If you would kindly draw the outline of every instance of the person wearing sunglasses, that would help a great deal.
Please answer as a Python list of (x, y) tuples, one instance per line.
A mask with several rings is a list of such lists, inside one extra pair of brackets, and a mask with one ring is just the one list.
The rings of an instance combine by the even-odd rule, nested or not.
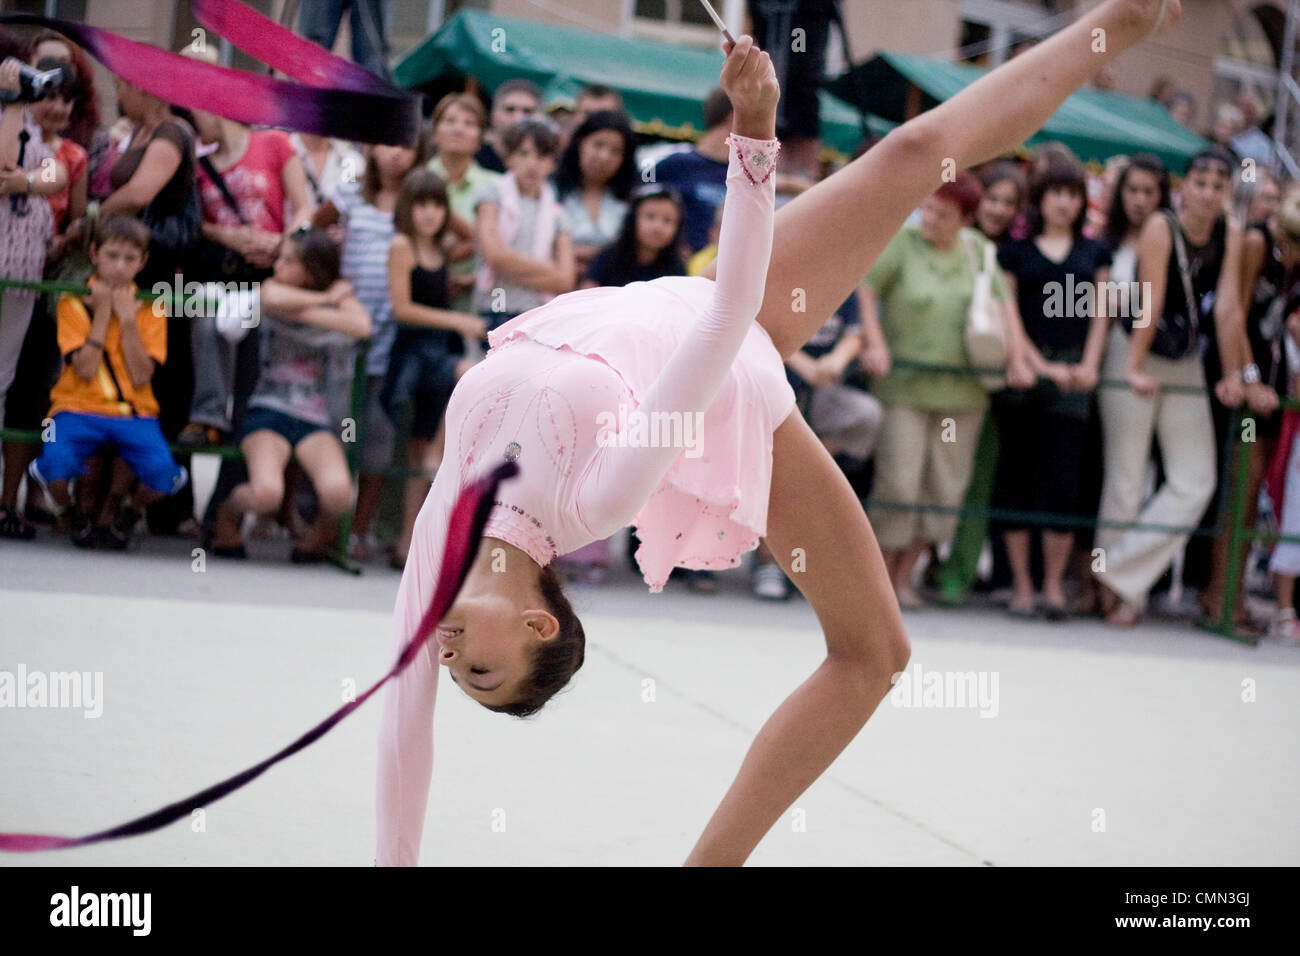
[[(1180, 186), (1178, 211), (1151, 215), (1143, 225), (1138, 252), (1138, 279), (1144, 292), (1131, 318), (1123, 369), (1131, 392), (1123, 392), (1122, 427), (1107, 428), (1107, 485), (1121, 484), (1139, 497), (1153, 436), (1159, 442), (1167, 478), (1142, 510), (1132, 507), (1138, 524), (1189, 528), (1216, 515), (1205, 513), (1214, 497), (1219, 458), (1232, 410), (1244, 401), (1243, 376), (1256, 366), (1243, 367), (1242, 313), (1239, 282), (1241, 231), (1225, 210), (1236, 165), (1230, 154), (1215, 146), (1196, 154), (1189, 162)], [(1131, 627), (1140, 618), (1152, 587), (1187, 543), (1188, 533), (1128, 529), (1105, 548), (1105, 565), (1094, 570), (1108, 624)]]

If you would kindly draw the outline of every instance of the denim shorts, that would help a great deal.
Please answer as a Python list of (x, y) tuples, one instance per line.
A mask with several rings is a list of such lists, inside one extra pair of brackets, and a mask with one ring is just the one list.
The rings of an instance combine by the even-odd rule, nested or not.
[(484, 311), (479, 313), (481, 317), (486, 320), (488, 332), (494, 331), (499, 327), (522, 313), (516, 312), (511, 313), (501, 312)]
[(246, 412), (240, 437), (241, 441), (253, 432), (260, 430), (269, 430), (278, 434), (287, 440), (292, 448), (296, 448), (300, 441), (317, 431), (330, 431), (324, 426), (303, 420), (274, 409), (258, 406), (252, 406)]

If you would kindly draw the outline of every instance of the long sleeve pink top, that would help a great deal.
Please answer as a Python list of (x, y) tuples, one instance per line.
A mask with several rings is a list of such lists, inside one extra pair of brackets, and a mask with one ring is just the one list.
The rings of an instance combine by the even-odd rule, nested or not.
[[(652, 591), (660, 591), (674, 563), (735, 564), (765, 530), (772, 430), (794, 405), (781, 361), (765, 332), (754, 321), (762, 303), (773, 238), (776, 142), (731, 135), (725, 206), (719, 240), (717, 280), (676, 277), (569, 293), (510, 321), (491, 334), (488, 357), (461, 378), (447, 407), (444, 463), (418, 516), (394, 612), (393, 656), (412, 638), (438, 579), (449, 514), (460, 488), (506, 456), (518, 460), (520, 474), (502, 484), (484, 535), (508, 541), (542, 564), (636, 522), (644, 543), (637, 556)], [(417, 864), (432, 772), (434, 707), (440, 666), (431, 639), (387, 689), (381, 723), (377, 791), (378, 865)], [(686, 462), (682, 445), (618, 442), (603, 423), (626, 421), (629, 408), (644, 415), (705, 413), (703, 453)]]

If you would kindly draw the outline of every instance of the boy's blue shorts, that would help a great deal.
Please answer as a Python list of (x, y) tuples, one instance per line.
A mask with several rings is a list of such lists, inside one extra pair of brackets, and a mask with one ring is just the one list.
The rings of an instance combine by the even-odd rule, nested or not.
[(183, 487), (187, 478), (187, 470), (175, 464), (156, 418), (121, 418), (64, 411), (54, 414), (50, 441), (45, 442), (37, 464), (41, 477), (47, 482), (76, 478), (82, 473), (86, 460), (105, 444), (112, 445), (144, 485), (153, 490), (170, 495)]

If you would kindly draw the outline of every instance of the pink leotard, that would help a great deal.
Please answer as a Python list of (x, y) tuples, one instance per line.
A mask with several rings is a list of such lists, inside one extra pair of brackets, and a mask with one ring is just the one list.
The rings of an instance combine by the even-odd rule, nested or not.
[[(520, 547), (540, 565), (633, 523), (643, 544), (635, 556), (653, 593), (661, 590), (672, 567), (734, 567), (765, 533), (772, 464), (771, 433), (795, 406), (780, 356), (756, 318), (762, 303), (773, 238), (776, 142), (732, 135), (716, 280), (676, 277), (569, 293), (511, 320), (490, 334), (488, 357), (461, 377), (447, 406), (445, 461), (419, 514), (394, 610), (394, 656), (412, 638), (438, 578), (450, 509), (460, 487), (507, 456), (517, 459), (521, 474), (503, 483), (484, 533)], [(414, 865), (418, 860), (432, 771), (434, 706), (439, 668), (431, 639), (387, 690), (379, 735), (377, 864)], [(690, 448), (685, 427), (656, 434), (679, 436), (675, 445), (647, 437), (630, 442), (632, 412), (664, 422), (703, 421)]]

